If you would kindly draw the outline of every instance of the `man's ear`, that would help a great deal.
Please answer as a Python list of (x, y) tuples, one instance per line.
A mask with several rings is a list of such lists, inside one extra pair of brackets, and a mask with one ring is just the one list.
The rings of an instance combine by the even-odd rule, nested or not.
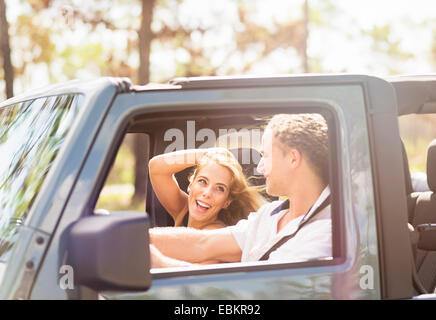
[(301, 162), (302, 158), (301, 152), (297, 149), (293, 148), (291, 148), (288, 154), (289, 155), (289, 159), (291, 166), (291, 168), (295, 168), (299, 166)]

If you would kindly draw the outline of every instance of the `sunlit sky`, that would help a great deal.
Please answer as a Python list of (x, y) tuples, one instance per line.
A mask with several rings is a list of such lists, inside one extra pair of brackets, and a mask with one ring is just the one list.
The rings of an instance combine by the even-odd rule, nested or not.
[[(432, 43), (434, 39), (434, 24), (436, 20), (436, 1), (419, 0), (415, 1), (397, 0), (385, 0), (381, 1), (373, 0), (360, 1), (354, 0), (337, 0), (333, 2), (341, 7), (347, 13), (341, 16), (335, 24), (345, 29), (351, 30), (357, 26), (368, 30), (375, 26), (382, 26), (390, 23), (393, 31), (392, 40), (400, 41), (400, 48), (415, 55), (414, 59), (402, 66), (402, 72), (409, 73), (426, 73), (434, 71), (434, 66), (430, 63)], [(373, 56), (361, 54), (368, 50), (368, 44), (364, 41), (353, 41), (352, 45), (345, 39), (334, 41), (334, 54), (328, 54), (326, 48), (323, 44), (323, 37), (318, 34), (312, 34), (309, 48), (318, 54), (324, 54), (328, 57), (324, 63), (334, 69), (346, 68), (351, 72), (371, 72), (383, 75), (386, 71), (381, 66), (370, 68), (371, 64), (376, 63)], [(329, 39), (329, 34), (324, 36)]]
[[(436, 0), (430, 0), (330, 0), (335, 7), (335, 12), (327, 11), (328, 7), (323, 0), (308, 0), (313, 15), (325, 22), (322, 26), (311, 20), (309, 26), (308, 55), (312, 62), (316, 61), (322, 72), (343, 72), (372, 74), (384, 76), (394, 73), (432, 73), (436, 67), (432, 56), (436, 27)], [(238, 13), (232, 0), (187, 0), (178, 8), (177, 17), (184, 26), (219, 26), (205, 36), (194, 32), (191, 37), (210, 52), (210, 63), (221, 68), (217, 70), (225, 75), (231, 67), (236, 70), (245, 62), (255, 58), (255, 51), (240, 55), (236, 54), (229, 56), (228, 51), (234, 48), (232, 32), (243, 27), (238, 22)], [(284, 22), (301, 18), (303, 0), (244, 0), (254, 21), (271, 29), (275, 28), (273, 21)], [(127, 44), (127, 38), (137, 36), (123, 32), (111, 32), (102, 30), (90, 35), (85, 28), (75, 25), (75, 29), (66, 31), (65, 35), (58, 40), (56, 44), (60, 50), (67, 45), (80, 45), (84, 43), (101, 42), (105, 48), (116, 48), (121, 55)], [(151, 57), (151, 81), (160, 82), (174, 76), (176, 63), (190, 60), (184, 48), (167, 48), (154, 42)], [(262, 62), (256, 63), (247, 73), (256, 74), (298, 73), (302, 71), (301, 60), (292, 49), (279, 49)], [(362, 34), (362, 30), (369, 31), (375, 26), (381, 27), (390, 24), (392, 30), (390, 42), (399, 42), (399, 49), (414, 55), (409, 59), (398, 61), (373, 50), (370, 38)], [(108, 1), (107, 9), (111, 19), (121, 26), (130, 22), (128, 18), (139, 20), (140, 8), (139, 1), (132, 1), (131, 7), (115, 8)], [(34, 66), (31, 73), (39, 76), (27, 76), (25, 81), (17, 81), (16, 92), (24, 91), (50, 83), (45, 66)], [(162, 21), (169, 24), (173, 23), (174, 11), (168, 10), (156, 10), (152, 29), (158, 29)], [(13, 24), (19, 14), (28, 10), (25, 6), (17, 4), (16, 0), (8, 0), (8, 20)], [(99, 71), (91, 64), (76, 73), (77, 77), (85, 79), (99, 77)], [(54, 1), (57, 6), (69, 4), (85, 11), (92, 2), (83, 0), (66, 1)], [(46, 19), (40, 23), (49, 24), (64, 23), (60, 17), (48, 14)], [(59, 74), (59, 80), (68, 80), (62, 78), (62, 62), (54, 62), (51, 71)], [(126, 58), (128, 64), (136, 68), (139, 63), (138, 55), (133, 54)], [(13, 56), (13, 63), (18, 65), (20, 56)]]

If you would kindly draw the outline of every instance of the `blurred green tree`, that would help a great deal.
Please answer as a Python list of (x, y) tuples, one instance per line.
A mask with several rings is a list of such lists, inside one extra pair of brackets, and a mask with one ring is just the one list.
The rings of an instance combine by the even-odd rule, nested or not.
[[(388, 74), (396, 74), (401, 73), (399, 69), (401, 65), (409, 59), (413, 58), (415, 56), (401, 47), (402, 42), (400, 38), (396, 38), (393, 34), (393, 27), (389, 24), (379, 26), (373, 26), (370, 30), (362, 29), (362, 35), (369, 37), (371, 41), (371, 47), (374, 53), (376, 53), (385, 57), (385, 59), (390, 61), (390, 63), (386, 63), (386, 67), (388, 67)], [(380, 61), (384, 61), (381, 58)]]
[[(206, 23), (200, 19), (196, 24), (190, 20), (182, 20), (182, 15), (178, 14), (183, 9), (184, 1), (165, 1), (141, 0), (142, 7), (141, 26), (139, 32), (139, 50), (140, 60), (138, 78), (139, 84), (147, 84), (150, 79), (150, 53), (153, 39), (159, 42), (164, 46), (169, 46), (175, 51), (179, 50), (186, 58), (178, 61), (175, 76), (188, 76), (217, 75), (222, 65), (211, 63), (213, 51), (208, 50), (208, 46), (202, 46), (208, 37), (222, 27), (217, 18), (216, 24)], [(263, 47), (257, 52), (257, 57), (249, 62), (245, 63), (239, 71), (243, 73), (248, 71), (254, 63), (262, 60), (279, 48), (286, 48), (293, 47), (302, 58), (303, 71), (307, 71), (307, 58), (306, 47), (308, 15), (308, 3), (305, 1), (303, 18), (283, 23), (274, 23), (273, 32), (265, 27), (256, 23), (250, 16), (247, 4), (236, 0), (238, 18), (237, 22), (240, 26), (239, 31), (234, 31), (235, 47), (226, 53), (227, 58), (234, 54), (246, 53), (256, 47)], [(132, 200), (138, 201), (145, 198), (145, 167), (143, 161), (145, 153), (145, 141), (143, 136), (138, 134), (134, 137), (133, 150), (135, 157), (135, 192)], [(172, 16), (170, 23), (162, 21), (159, 15), (153, 14), (157, 5), (157, 10), (171, 12)], [(159, 26), (153, 33), (152, 26), (154, 20)], [(230, 74), (235, 70), (229, 69)]]
[[(151, 81), (165, 81), (175, 76), (228, 75), (238, 73), (256, 73), (256, 66), (280, 51), (293, 50), (296, 59), (300, 59), (300, 67), (295, 70), (283, 70), (303, 72), (308, 70), (306, 49), (308, 8), (306, 1), (299, 18), (273, 22), (270, 26), (257, 21), (256, 6), (262, 1), (228, 0), (219, 3), (172, 0), (139, 0), (134, 2), (126, 0), (102, 1), (29, 0), (19, 2), (20, 10), (12, 29), (12, 50), (16, 57), (14, 65), (17, 77), (21, 79), (23, 88), (27, 86), (26, 81), (37, 81), (38, 77), (48, 77), (49, 82), (57, 82), (75, 78), (86, 78), (102, 76), (130, 77), (134, 83), (145, 84)], [(144, 173), (144, 140), (138, 135), (131, 144), (136, 160), (135, 194), (133, 198), (143, 198), (145, 188)], [(36, 66), (42, 67), (47, 72), (32, 72)], [(202, 5), (203, 13), (192, 9)], [(166, 66), (173, 66), (167, 73)]]

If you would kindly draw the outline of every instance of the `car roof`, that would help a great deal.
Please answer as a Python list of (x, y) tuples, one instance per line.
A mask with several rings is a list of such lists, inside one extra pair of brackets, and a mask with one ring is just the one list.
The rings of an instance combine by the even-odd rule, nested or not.
[(179, 86), (183, 89), (231, 88), (238, 87), (254, 87), (275, 86), (315, 84), (335, 84), (357, 82), (376, 77), (360, 74), (323, 74), (307, 73), (305, 74), (286, 74), (264, 75), (221, 76), (189, 77), (181, 77), (173, 79), (169, 81), (170, 84)]
[(0, 103), (0, 108), (9, 105), (37, 98), (58, 95), (76, 93), (90, 94), (91, 95), (100, 91), (106, 87), (114, 87), (119, 92), (127, 91), (130, 89), (131, 85), (130, 79), (126, 78), (103, 77), (91, 80), (83, 80), (77, 79), (38, 88), (26, 92), (15, 96)]
[[(33, 90), (17, 96), (0, 103), (0, 107), (22, 101), (44, 96), (56, 95), (75, 92), (86, 93), (95, 91), (107, 86), (114, 86), (118, 92), (122, 92), (179, 89), (185, 90), (196, 89), (212, 89), (242, 87), (253, 87), (295, 85), (316, 84), (336, 84), (347, 83), (377, 78), (372, 76), (359, 74), (284, 74), (263, 76), (252, 75), (242, 76), (231, 76), (181, 77), (170, 80), (168, 84), (155, 84), (151, 83), (144, 86), (132, 85), (130, 79), (126, 78), (103, 77), (96, 80), (73, 80)], [(436, 113), (436, 74), (427, 74), (425, 75), (405, 75), (385, 77), (383, 79), (391, 84), (396, 94), (399, 115), (416, 113), (423, 114)]]
[(384, 78), (393, 85), (396, 93), (398, 109), (398, 114), (403, 115), (415, 113), (418, 114), (427, 114), (436, 113), (436, 74), (429, 74), (425, 75), (407, 75), (395, 76)]
[(179, 86), (183, 89), (199, 89), (216, 88), (239, 87), (251, 87), (273, 85), (295, 85), (314, 84), (318, 83), (323, 84), (329, 83), (334, 84), (348, 83), (358, 81), (369, 81), (375, 78), (383, 79), (392, 85), (396, 95), (399, 115), (417, 113), (421, 114), (436, 113), (436, 74), (391, 76), (382, 78), (376, 76), (357, 74), (293, 74), (289, 75), (253, 76), (200, 77), (180, 78), (176, 78), (168, 82), (172, 85)]
[[(184, 89), (197, 89), (235, 87), (252, 87), (270, 85), (290, 85), (297, 84), (299, 85), (320, 83), (324, 84), (329, 83), (335, 83), (339, 84), (344, 82), (365, 81), (376, 77), (370, 75), (354, 74), (293, 74), (291, 75), (251, 76), (202, 77), (176, 78), (170, 81), (170, 84), (179, 86)], [(391, 76), (382, 78), (393, 86), (397, 99), (398, 115), (402, 115), (415, 113), (422, 114), (436, 113), (436, 74), (426, 74), (422, 75), (409, 75)]]

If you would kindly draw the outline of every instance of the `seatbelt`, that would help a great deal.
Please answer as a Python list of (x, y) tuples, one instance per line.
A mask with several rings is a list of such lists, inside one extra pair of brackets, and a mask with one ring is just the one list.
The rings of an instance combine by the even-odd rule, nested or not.
[(313, 213), (309, 218), (305, 220), (306, 215), (311, 211), (309, 210), (300, 222), (295, 232), (282, 238), (271, 247), (259, 260), (260, 261), (268, 260), (271, 253), (277, 249), (289, 240), (294, 237), (301, 228), (311, 219), (330, 204), (330, 194), (329, 196), (325, 198), (323, 202), (317, 207)]

